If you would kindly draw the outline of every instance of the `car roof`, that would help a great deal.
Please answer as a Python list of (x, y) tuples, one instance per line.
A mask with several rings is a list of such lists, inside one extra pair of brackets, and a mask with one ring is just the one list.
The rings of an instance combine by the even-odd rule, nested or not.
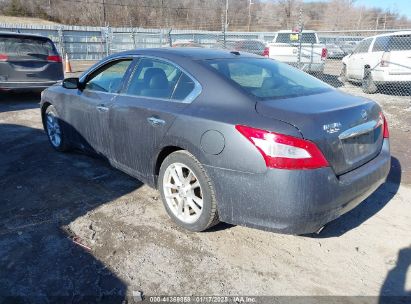
[(193, 47), (183, 48), (168, 48), (151, 48), (139, 49), (117, 53), (112, 57), (123, 55), (135, 55), (152, 56), (156, 56), (161, 57), (167, 59), (174, 59), (178, 58), (182, 59), (201, 60), (213, 59), (238, 58), (252, 57), (253, 58), (263, 58), (257, 55), (245, 52), (239, 51), (233, 51), (222, 49), (192, 48)]
[[(298, 33), (300, 32), (295, 32), (291, 30), (281, 30), (276, 33)], [(302, 33), (316, 33), (316, 31), (312, 30), (303, 30)]]
[(399, 31), (397, 32), (387, 33), (376, 35), (372, 37), (368, 37), (366, 38), (371, 38), (382, 37), (389, 36), (406, 35), (411, 35), (411, 31)]
[(5, 36), (20, 37), (37, 38), (42, 39), (46, 39), (50, 40), (51, 39), (45, 36), (33, 34), (24, 33), (12, 32), (4, 31), (0, 31), (0, 36)]

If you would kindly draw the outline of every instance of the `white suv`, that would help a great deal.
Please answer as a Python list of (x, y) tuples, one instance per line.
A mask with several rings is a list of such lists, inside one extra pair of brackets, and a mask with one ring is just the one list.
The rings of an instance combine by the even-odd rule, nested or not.
[(342, 81), (352, 81), (356, 82), (361, 81), (364, 93), (376, 93), (378, 84), (396, 83), (411, 84), (411, 31), (402, 31), (393, 33), (379, 35), (367, 38), (361, 41), (350, 55), (343, 58), (343, 66), (340, 79)]

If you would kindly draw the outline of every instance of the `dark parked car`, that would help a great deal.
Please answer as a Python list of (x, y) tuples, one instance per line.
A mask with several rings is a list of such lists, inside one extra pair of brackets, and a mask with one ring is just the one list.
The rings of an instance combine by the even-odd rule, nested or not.
[(341, 47), (336, 44), (328, 44), (330, 45), (326, 45), (327, 51), (327, 58), (332, 59), (341, 59), (345, 56), (345, 52), (344, 51)]
[(213, 47), (218, 48), (226, 48), (224, 49), (246, 52), (267, 57), (269, 56), (269, 49), (263, 41), (257, 40), (241, 40), (239, 41), (229, 41), (223, 42), (219, 42)]
[(64, 78), (62, 60), (58, 53), (54, 44), (49, 38), (40, 36), (16, 33), (6, 33), (0, 32), (0, 91), (17, 90), (42, 90), (56, 83)]
[(58, 151), (78, 148), (101, 154), (115, 167), (159, 189), (167, 212), (181, 226), (194, 231), (205, 230), (220, 221), (287, 233), (298, 234), (318, 231), (323, 225), (355, 207), (385, 181), (390, 167), (390, 155), (387, 123), (378, 104), (370, 100), (345, 94), (311, 76), (288, 65), (255, 55), (232, 51), (192, 48), (136, 50), (117, 54), (100, 61), (80, 78), (65, 79), (62, 86), (57, 85), (43, 91), (41, 105), (42, 119), (51, 144)]

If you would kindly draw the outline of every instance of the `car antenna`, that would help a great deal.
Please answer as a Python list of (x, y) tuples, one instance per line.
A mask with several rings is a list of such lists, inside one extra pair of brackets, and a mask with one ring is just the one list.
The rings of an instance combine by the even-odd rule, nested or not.
[(230, 53), (236, 55), (240, 55), (240, 52), (238, 51), (230, 51)]

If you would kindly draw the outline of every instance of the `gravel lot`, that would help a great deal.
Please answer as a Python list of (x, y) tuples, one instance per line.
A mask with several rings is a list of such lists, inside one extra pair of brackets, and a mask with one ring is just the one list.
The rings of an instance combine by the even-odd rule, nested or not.
[[(391, 125), (392, 169), (388, 182), (357, 208), (326, 226), (319, 236), (289, 236), (223, 224), (206, 233), (190, 233), (179, 228), (168, 218), (156, 191), (112, 168), (101, 160), (77, 153), (61, 154), (51, 149), (42, 130), (38, 106), (39, 96), (7, 94), (0, 97), (0, 296), (37, 296), (40, 302), (54, 301), (50, 296), (63, 296), (69, 302), (87, 301), (86, 295), (119, 302), (134, 291), (143, 291), (145, 295), (333, 295), (348, 296), (411, 295), (411, 97), (380, 93), (370, 96), (382, 105)], [(362, 95), (360, 87), (349, 85), (343, 89), (353, 94)], [(77, 236), (82, 247), (71, 240), (69, 236)], [(371, 298), (373, 303), (378, 303), (378, 298)]]

